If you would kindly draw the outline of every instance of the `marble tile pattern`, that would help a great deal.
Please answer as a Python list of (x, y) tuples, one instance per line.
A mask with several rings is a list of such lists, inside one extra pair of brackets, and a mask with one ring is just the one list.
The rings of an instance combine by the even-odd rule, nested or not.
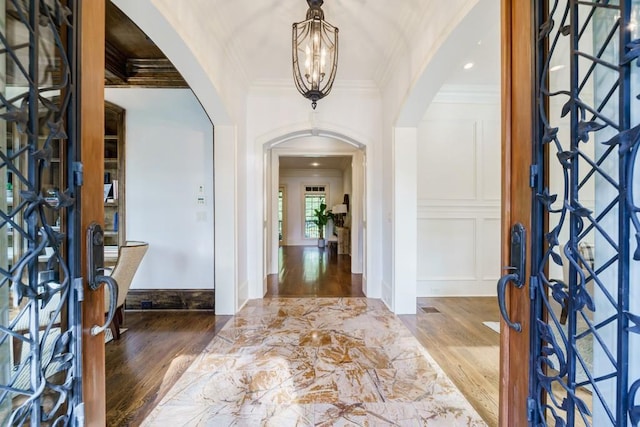
[(146, 419), (143, 426), (460, 426), (486, 426), (484, 422), (406, 327), (380, 300), (361, 298), (283, 298), (250, 301), (237, 315), (232, 318), (199, 356)]

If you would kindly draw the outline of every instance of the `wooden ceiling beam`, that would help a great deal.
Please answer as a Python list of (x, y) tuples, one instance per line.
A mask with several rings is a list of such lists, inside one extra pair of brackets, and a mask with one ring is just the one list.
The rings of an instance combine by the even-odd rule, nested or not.
[(107, 39), (105, 42), (105, 72), (108, 81), (111, 80), (118, 80), (124, 83), (127, 79), (127, 59), (125, 55)]
[(105, 44), (105, 85), (111, 87), (125, 87), (132, 86), (147, 87), (188, 88), (187, 84), (180, 74), (157, 46), (125, 14), (109, 1), (107, 1), (105, 24), (106, 29)]
[(105, 46), (105, 84), (110, 87), (123, 87), (127, 86), (154, 87), (189, 88), (186, 82), (168, 59), (145, 59), (125, 58), (119, 50), (107, 42)]

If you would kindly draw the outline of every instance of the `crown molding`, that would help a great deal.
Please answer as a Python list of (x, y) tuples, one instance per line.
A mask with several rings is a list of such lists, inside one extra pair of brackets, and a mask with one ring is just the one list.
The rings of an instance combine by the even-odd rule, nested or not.
[(338, 178), (342, 178), (344, 171), (339, 169), (295, 169), (281, 168), (279, 171), (279, 177), (294, 177), (305, 178), (309, 177)]
[(493, 104), (500, 103), (500, 87), (497, 85), (464, 85), (444, 84), (431, 102), (436, 103), (471, 104)]

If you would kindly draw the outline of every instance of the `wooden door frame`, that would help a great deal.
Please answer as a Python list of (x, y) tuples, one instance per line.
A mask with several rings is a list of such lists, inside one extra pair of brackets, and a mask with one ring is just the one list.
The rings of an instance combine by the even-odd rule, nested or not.
[(105, 354), (104, 333), (92, 337), (90, 330), (93, 325), (102, 325), (105, 319), (103, 291), (91, 291), (86, 283), (87, 271), (86, 261), (87, 257), (84, 235), (90, 224), (95, 221), (104, 226), (103, 184), (104, 160), (104, 76), (105, 8), (105, 0), (80, 1), (80, 44), (79, 48), (80, 66), (78, 77), (80, 96), (80, 108), (78, 114), (80, 125), (81, 160), (84, 172), (84, 182), (81, 188), (80, 206), (81, 210), (81, 246), (82, 276), (85, 280), (84, 287), (84, 301), (82, 305), (82, 334), (83, 398), (85, 405), (85, 426), (106, 426)]
[(529, 395), (530, 309), (529, 286), (531, 243), (532, 192), (529, 185), (532, 160), (534, 85), (534, 69), (533, 20), (534, 6), (532, 2), (519, 0), (501, 0), (502, 127), (502, 168), (501, 261), (503, 266), (510, 265), (510, 230), (515, 223), (522, 222), (527, 232), (527, 260), (525, 284), (521, 290), (509, 285), (506, 297), (507, 310), (512, 321), (521, 323), (523, 332), (517, 333), (501, 321), (499, 426), (527, 426), (527, 399)]

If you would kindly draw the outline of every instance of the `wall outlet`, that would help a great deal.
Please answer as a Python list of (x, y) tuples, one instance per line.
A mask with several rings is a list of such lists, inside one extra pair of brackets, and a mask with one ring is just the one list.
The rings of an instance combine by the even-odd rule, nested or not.
[(152, 301), (141, 301), (141, 309), (152, 309)]

